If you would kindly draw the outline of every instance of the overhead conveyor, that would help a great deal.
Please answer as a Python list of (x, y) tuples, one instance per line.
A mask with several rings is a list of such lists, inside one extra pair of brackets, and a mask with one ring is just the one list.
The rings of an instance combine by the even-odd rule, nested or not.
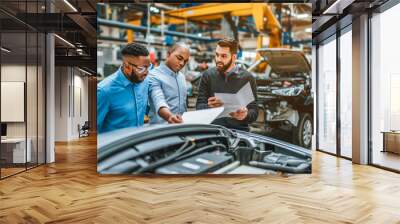
[[(163, 20), (157, 13), (150, 16), (150, 20), (151, 24), (160, 24), (162, 23), (172, 25), (183, 25), (188, 21), (201, 21), (220, 20), (227, 16), (231, 17), (236, 16), (240, 17), (245, 16), (252, 16), (254, 21), (255, 27), (259, 34), (257, 38), (257, 48), (263, 47), (263, 39), (264, 35), (268, 35), (269, 39), (269, 47), (281, 47), (281, 26), (279, 22), (272, 11), (271, 7), (267, 4), (260, 5), (259, 3), (250, 3), (246, 4), (234, 3), (213, 3), (211, 4), (204, 4), (197, 6), (172, 10), (168, 10), (164, 12), (164, 16)], [(140, 20), (134, 20), (127, 22), (130, 24), (140, 24)], [(131, 36), (129, 39), (133, 40)]]
[[(148, 28), (148, 27), (144, 26), (134, 25), (128, 23), (116, 21), (114, 20), (109, 20), (98, 18), (98, 25), (113, 27), (130, 30), (142, 32), (147, 32)], [(152, 33), (156, 33), (161, 34), (163, 31), (165, 35), (177, 36), (178, 37), (188, 38), (193, 40), (209, 42), (216, 41), (218, 41), (218, 39), (204, 37), (200, 37), (196, 35), (183, 33), (184, 32), (179, 32), (166, 30), (162, 31), (161, 29), (154, 28), (150, 28), (150, 32)]]

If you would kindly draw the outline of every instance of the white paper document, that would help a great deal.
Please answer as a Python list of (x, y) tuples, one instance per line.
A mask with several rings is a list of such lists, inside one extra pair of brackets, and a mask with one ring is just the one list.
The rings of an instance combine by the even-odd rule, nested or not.
[(215, 93), (215, 96), (223, 102), (224, 111), (218, 116), (221, 117), (229, 117), (229, 113), (237, 111), (240, 107), (245, 107), (250, 103), (255, 100), (251, 87), (250, 83), (248, 81), (236, 94), (220, 93)]
[(211, 122), (215, 119), (223, 112), (224, 108), (222, 107), (218, 107), (216, 108), (206, 109), (186, 112), (182, 115), (183, 123), (188, 124), (211, 124)]

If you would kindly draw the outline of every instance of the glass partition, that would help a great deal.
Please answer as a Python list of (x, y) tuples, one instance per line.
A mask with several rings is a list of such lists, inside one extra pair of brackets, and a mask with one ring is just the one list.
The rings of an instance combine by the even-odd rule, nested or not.
[(17, 32), (2, 32), (1, 37), (1, 87), (1, 104), (0, 108), (1, 112), (2, 133), (1, 146), (2, 169), (1, 171), (2, 177), (8, 176), (22, 171), (26, 169), (26, 162), (30, 162), (31, 157), (30, 142), (27, 144), (26, 106), (27, 74), (27, 54), (26, 50), (27, 42), (25, 31)]
[(398, 42), (398, 30), (392, 28), (397, 26), (400, 19), (400, 5), (397, 5), (382, 13), (374, 15), (371, 19), (371, 29), (372, 33), (371, 42), (371, 58), (372, 62), (371, 83), (371, 120), (372, 162), (373, 164), (395, 170), (400, 171), (400, 102), (399, 98), (400, 94), (400, 70), (398, 56), (400, 49)]
[(340, 129), (340, 145), (341, 143), (340, 151), (341, 155), (348, 158), (352, 158), (352, 36), (351, 27), (348, 27), (351, 29), (344, 33), (340, 37)]
[(336, 40), (334, 36), (326, 43), (320, 45), (318, 49), (318, 57), (319, 62), (318, 67), (318, 115), (318, 149), (327, 152), (336, 154), (336, 136), (337, 131), (336, 124), (336, 93), (337, 95), (336, 86)]
[(1, 49), (0, 66), (0, 81), (1, 103), (0, 108), (1, 132), (0, 157), (0, 178), (6, 177), (36, 166), (45, 162), (45, 69), (44, 69), (46, 54), (45, 49), (45, 35), (23, 21), (27, 21), (28, 13), (39, 13), (44, 11), (44, 1), (9, 1), (5, 0), (0, 2), (0, 45)]

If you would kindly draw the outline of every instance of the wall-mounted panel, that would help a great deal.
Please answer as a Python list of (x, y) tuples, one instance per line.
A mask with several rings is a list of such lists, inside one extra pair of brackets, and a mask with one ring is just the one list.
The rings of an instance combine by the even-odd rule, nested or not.
[(1, 82), (1, 108), (3, 108), (1, 111), (1, 122), (24, 122), (24, 114), (25, 86), (25, 82)]

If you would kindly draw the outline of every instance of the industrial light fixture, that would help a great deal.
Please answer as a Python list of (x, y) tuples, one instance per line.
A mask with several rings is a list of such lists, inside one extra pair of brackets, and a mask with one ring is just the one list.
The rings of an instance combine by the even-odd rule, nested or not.
[(305, 14), (298, 14), (295, 16), (299, 19), (304, 19), (312, 16), (309, 14), (303, 13)]
[(2, 47), (0, 49), (5, 52), (8, 53), (10, 53), (12, 51), (6, 48)]
[(78, 67), (79, 70), (86, 74), (91, 75), (93, 75), (87, 71), (82, 69)]
[(65, 39), (60, 36), (56, 34), (54, 34), (56, 37), (68, 45), (74, 48), (75, 48), (75, 45), (74, 45)]
[(78, 12), (78, 10), (69, 2), (67, 1), (69, 0), (64, 0), (64, 1), (73, 11)]
[(151, 6), (150, 9), (151, 12), (155, 13), (159, 13), (161, 11), (159, 9), (153, 6)]

